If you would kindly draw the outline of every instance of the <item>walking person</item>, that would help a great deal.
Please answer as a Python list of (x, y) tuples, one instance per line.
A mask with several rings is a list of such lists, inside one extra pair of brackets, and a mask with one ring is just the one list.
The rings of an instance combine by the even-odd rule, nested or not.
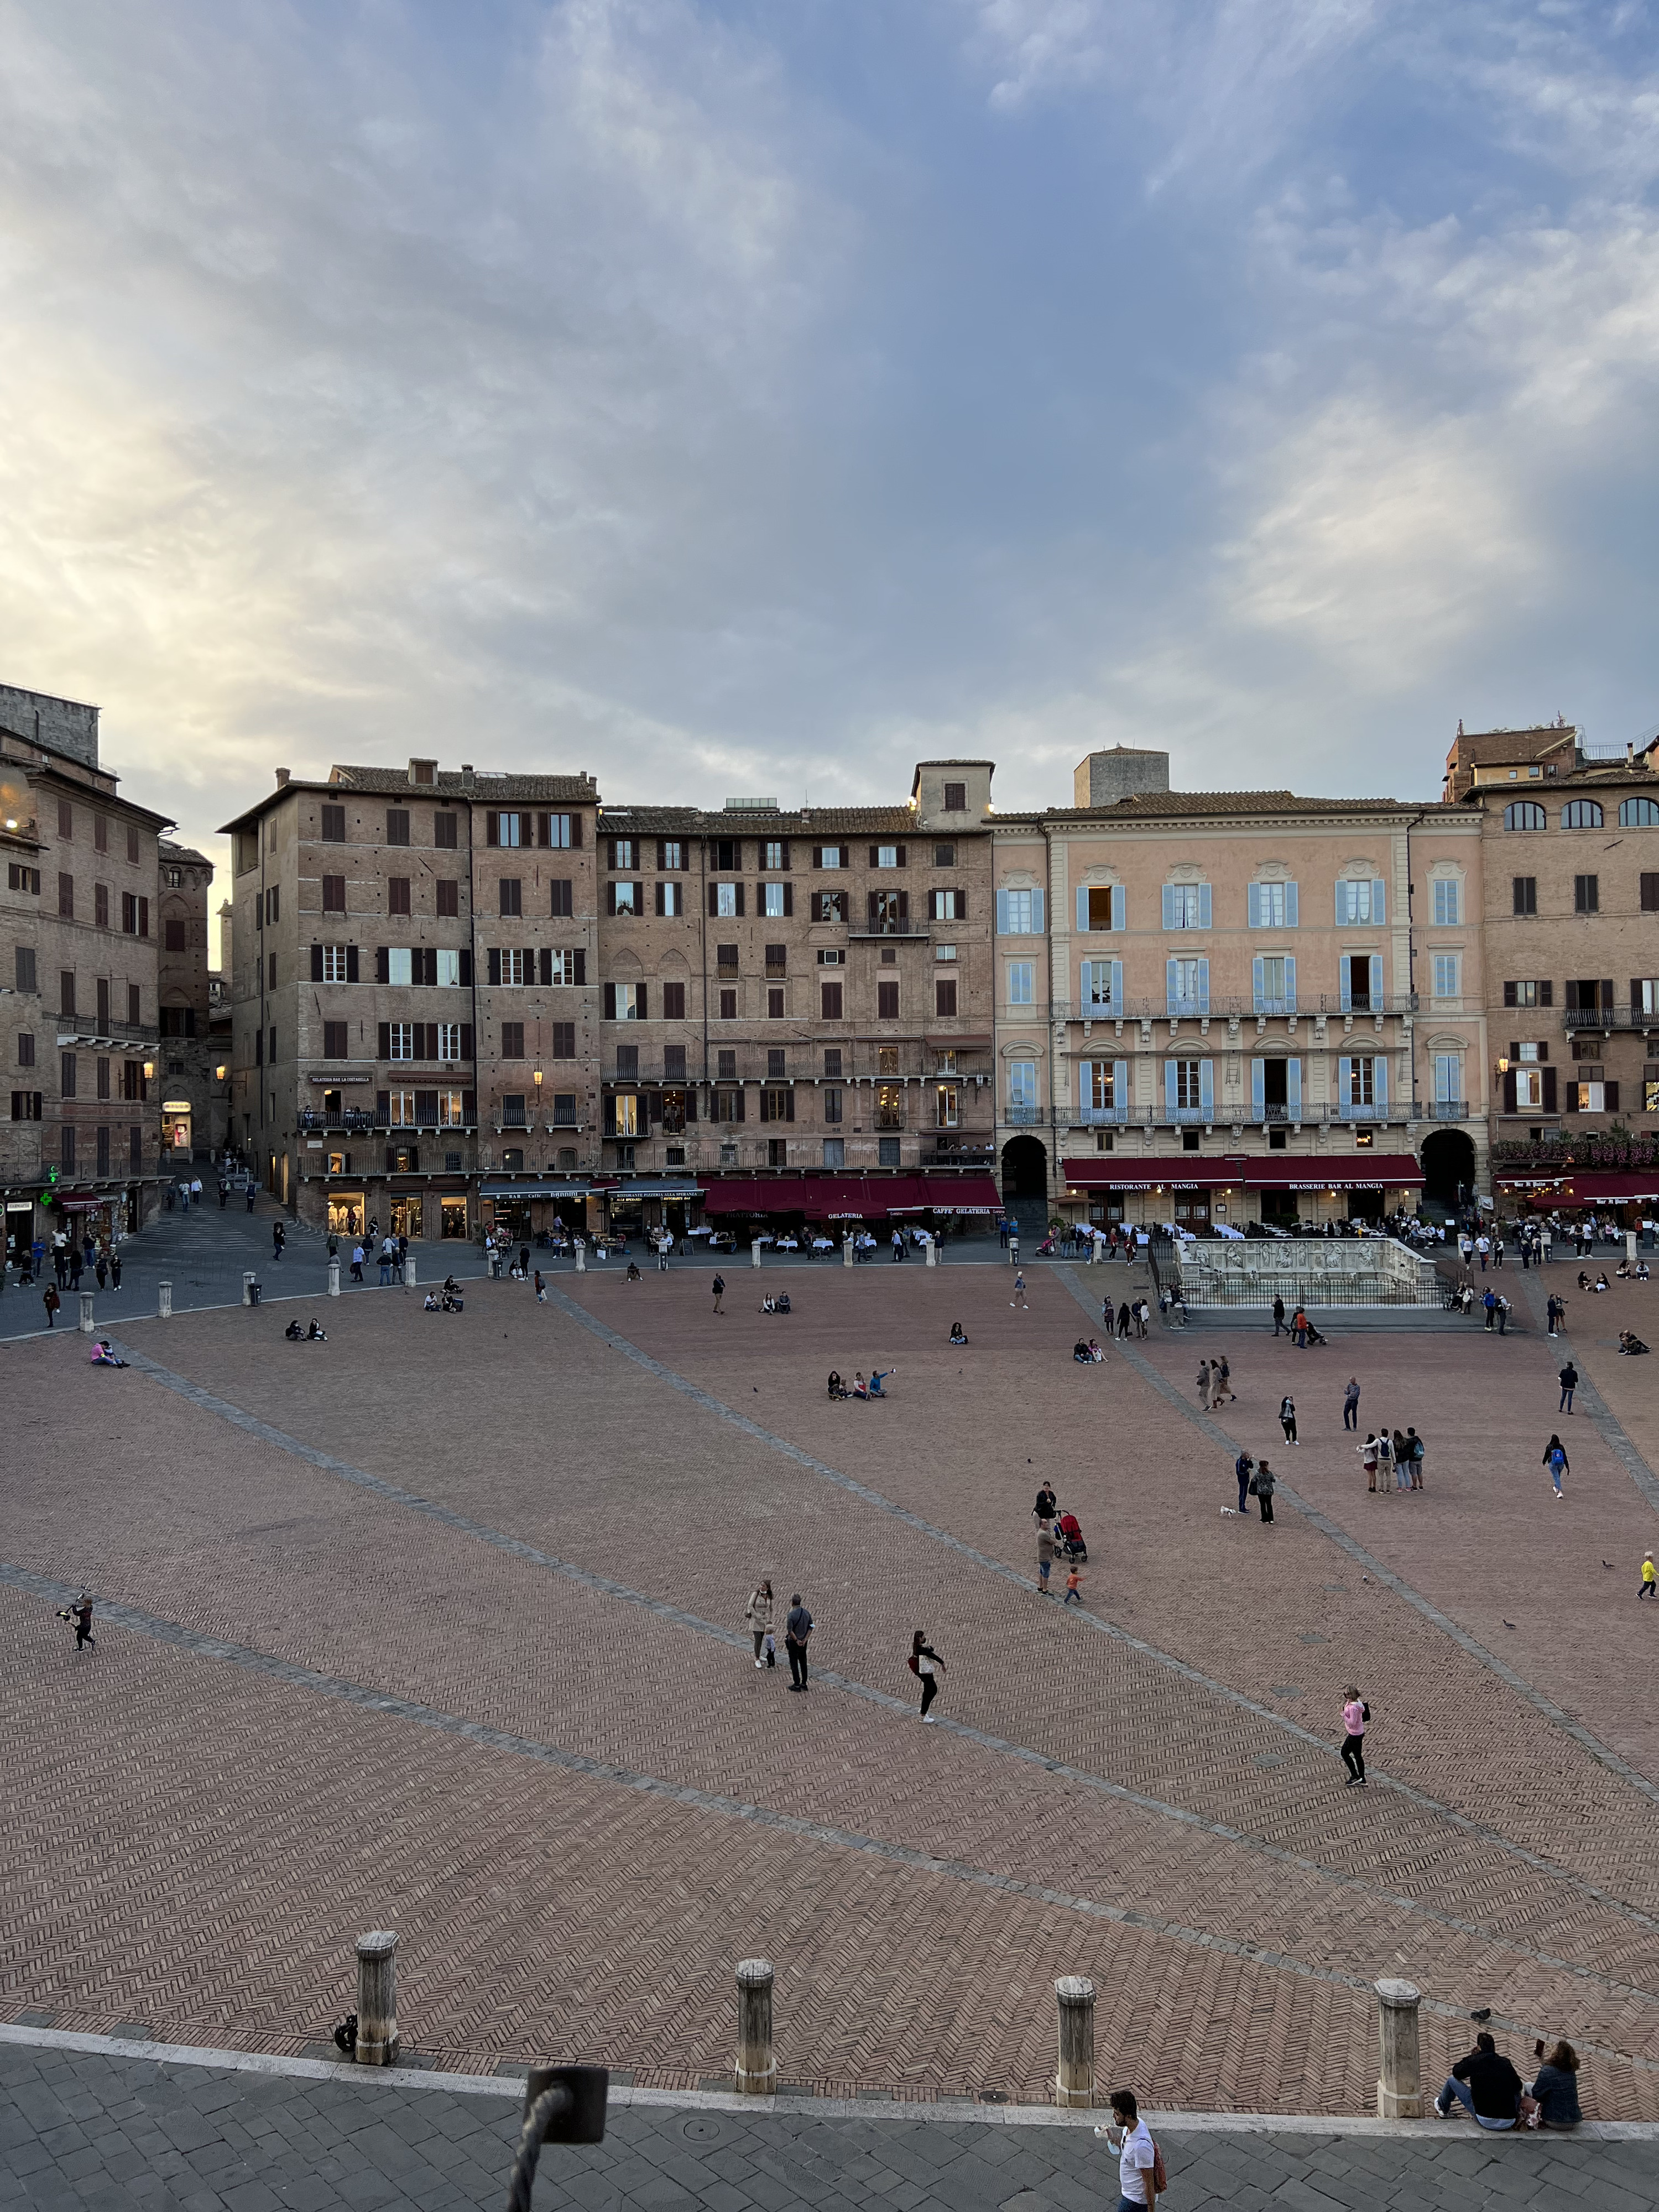
[(1556, 1502), (1560, 1502), (1564, 1495), (1563, 1479), (1570, 1471), (1570, 1463), (1559, 1434), (1553, 1434), (1541, 1462), (1551, 1473)]
[(1293, 1445), (1298, 1443), (1297, 1430), (1297, 1410), (1293, 1398), (1288, 1393), (1282, 1400), (1279, 1415), (1286, 1441)]
[(110, 1267), (112, 1288), (118, 1292), (121, 1287), (123, 1260), (118, 1249), (111, 1253)]
[(1210, 1364), (1207, 1359), (1201, 1358), (1199, 1364), (1196, 1380), (1200, 1406), (1203, 1410), (1209, 1411), (1211, 1407), (1212, 1375)]
[(1273, 1522), (1273, 1499), (1277, 1481), (1267, 1462), (1263, 1459), (1258, 1465), (1249, 1486), (1258, 1498), (1261, 1522), (1270, 1524)]
[(1251, 1490), (1251, 1477), (1255, 1471), (1255, 1462), (1248, 1450), (1241, 1449), (1235, 1462), (1235, 1472), (1237, 1486), (1237, 1510), (1241, 1517), (1246, 1514), (1249, 1497)]
[(1559, 1372), (1561, 1395), (1558, 1409), (1570, 1415), (1573, 1413), (1573, 1396), (1579, 1382), (1578, 1372), (1570, 1358)]
[(1043, 1595), (1052, 1595), (1049, 1585), (1049, 1578), (1057, 1547), (1053, 1522), (1044, 1520), (1039, 1523), (1036, 1536), (1036, 1553), (1038, 1563), (1038, 1593)]
[(1224, 1352), (1212, 1360), (1212, 1408), (1237, 1401), (1231, 1389), (1231, 1372), (1230, 1364)]
[(546, 1303), (546, 1291), (545, 1283), (541, 1271), (538, 1269), (534, 1272), (533, 1285), (537, 1302), (542, 1304)]
[(349, 1276), (354, 1282), (362, 1284), (364, 1280), (362, 1271), (365, 1257), (364, 1247), (361, 1242), (356, 1242), (353, 1248)]
[(1357, 1433), (1358, 1406), (1361, 1392), (1357, 1378), (1351, 1376), (1346, 1387), (1343, 1405), (1344, 1428)]
[(1273, 1334), (1276, 1339), (1285, 1328), (1285, 1309), (1282, 1297), (1275, 1294), (1272, 1308), (1274, 1326)]
[(1127, 2089), (1110, 2093), (1111, 2123), (1097, 2127), (1095, 2133), (1120, 2154), (1120, 2197), (1118, 2212), (1153, 2212), (1158, 2196), (1164, 2192), (1159, 2179), (1162, 2164), (1158, 2147), (1139, 2114), (1136, 2099)]
[(94, 1601), (91, 1595), (83, 1590), (67, 1617), (73, 1618), (76, 1623), (76, 1649), (77, 1656), (88, 1646), (96, 1650), (96, 1638), (92, 1631), (92, 1622)]
[(717, 1315), (723, 1314), (723, 1299), (726, 1287), (723, 1276), (717, 1271), (714, 1278), (712, 1286), (714, 1303), (713, 1310)]
[(1361, 1698), (1357, 1686), (1350, 1686), (1345, 1692), (1343, 1718), (1346, 1732), (1340, 1755), (1348, 1771), (1347, 1786), (1364, 1785), (1366, 1780), (1364, 1752), (1364, 1735), (1370, 1718), (1369, 1705)]
[(1131, 1331), (1131, 1309), (1127, 1300), (1120, 1304), (1117, 1316), (1116, 1333), (1119, 1340), (1127, 1340)]
[(43, 1294), (43, 1304), (46, 1314), (49, 1328), (55, 1328), (56, 1316), (61, 1306), (61, 1296), (55, 1283), (48, 1283)]
[(770, 1580), (767, 1577), (751, 1594), (745, 1613), (746, 1623), (753, 1639), (754, 1663), (757, 1669), (764, 1665), (775, 1667), (775, 1650), (774, 1627), (774, 1596)]
[(257, 1192), (254, 1184), (250, 1181), (246, 1191), (246, 1212), (251, 1216), (255, 1209)]
[(1081, 1569), (1074, 1559), (1069, 1566), (1066, 1578), (1065, 1596), (1062, 1601), (1062, 1610), (1066, 1606), (1075, 1602), (1081, 1609), (1082, 1601), (1080, 1593)]
[(273, 1247), (272, 1258), (274, 1262), (280, 1262), (283, 1258), (287, 1233), (281, 1219), (273, 1222)]
[(1641, 1571), (1638, 1599), (1646, 1599), (1656, 1595), (1656, 1588), (1659, 1586), (1659, 1569), (1656, 1569), (1653, 1555), (1650, 1551), (1644, 1557)]
[(937, 1693), (939, 1676), (945, 1671), (945, 1663), (926, 1638), (924, 1632), (918, 1630), (914, 1632), (912, 1648), (908, 1662), (911, 1670), (921, 1681), (921, 1698), (919, 1718), (925, 1723), (930, 1721), (929, 1709)]
[(808, 1686), (808, 1641), (814, 1625), (813, 1618), (803, 1603), (799, 1592), (792, 1595), (790, 1609), (786, 1617), (786, 1649), (792, 1672), (791, 1691), (805, 1692)]
[(1011, 1310), (1016, 1307), (1028, 1310), (1025, 1279), (1017, 1266), (1013, 1285), (1014, 1295), (1010, 1303)]

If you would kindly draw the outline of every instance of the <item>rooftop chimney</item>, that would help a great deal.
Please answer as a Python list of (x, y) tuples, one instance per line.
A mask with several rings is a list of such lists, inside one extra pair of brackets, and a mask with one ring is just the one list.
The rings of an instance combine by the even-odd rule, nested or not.
[(470, 790), (473, 787), (475, 773), (473, 764), (462, 764), (460, 774), (465, 788)]
[(290, 769), (282, 766), (275, 770), (276, 787), (282, 789), (287, 787), (290, 780)]

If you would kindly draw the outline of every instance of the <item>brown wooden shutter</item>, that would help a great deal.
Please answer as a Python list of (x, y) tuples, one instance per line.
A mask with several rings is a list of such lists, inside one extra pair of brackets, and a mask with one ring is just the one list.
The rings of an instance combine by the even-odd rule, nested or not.
[(744, 884), (740, 881), (735, 885), (736, 902), (736, 911), (738, 918), (742, 918), (745, 914)]
[(793, 884), (786, 883), (783, 887), (783, 910), (786, 917), (791, 917), (793, 914)]
[(868, 847), (868, 865), (872, 867), (878, 866), (878, 847), (872, 843)]
[(740, 1086), (735, 1093), (735, 1120), (741, 1124), (745, 1119), (745, 1097), (743, 1090)]
[(487, 846), (494, 848), (499, 845), (500, 831), (500, 819), (498, 811), (491, 810), (485, 812)]
[(542, 848), (549, 847), (550, 840), (550, 817), (548, 811), (538, 811), (536, 815), (536, 835), (538, 845)]
[(641, 1020), (648, 1019), (648, 985), (642, 981), (638, 987), (638, 1018)]
[(642, 882), (635, 882), (633, 885), (634, 911), (636, 915), (642, 916), (645, 911), (644, 891), (644, 885)]
[(550, 948), (541, 947), (538, 955), (538, 972), (540, 984), (550, 987), (552, 980), (552, 952)]
[(1503, 1077), (1504, 1112), (1514, 1114), (1517, 1109), (1517, 1072), (1512, 1067)]
[(389, 981), (389, 949), (382, 946), (376, 949), (376, 982), (385, 983)]
[(586, 958), (585, 949), (578, 949), (574, 955), (574, 981), (577, 986), (586, 986)]
[(795, 1098), (793, 1087), (785, 1093), (786, 1107), (784, 1118), (792, 1124), (795, 1119)]
[(1600, 984), (1600, 1010), (1604, 1012), (1611, 1009), (1613, 1002), (1613, 987), (1612, 979), (1602, 979)]
[(359, 949), (355, 944), (347, 947), (347, 981), (355, 983), (360, 980), (359, 965)]
[(1544, 1103), (1543, 1110), (1548, 1114), (1557, 1111), (1557, 1075), (1554, 1067), (1546, 1067), (1543, 1072), (1543, 1091)]
[(707, 897), (708, 915), (712, 918), (717, 917), (718, 903), (716, 884), (711, 880), (708, 886)]
[(377, 1091), (378, 1120), (383, 1127), (389, 1122), (390, 1097), (389, 1090)]
[(499, 987), (501, 981), (501, 956), (500, 948), (487, 949), (487, 969), (488, 983), (493, 987)]
[(1540, 1062), (1547, 1061), (1549, 1057), (1549, 1048), (1547, 1043), (1540, 1042), (1538, 1047), (1538, 1058)]
[(570, 817), (570, 842), (572, 848), (580, 849), (583, 847), (583, 817), (579, 813), (573, 813)]
[(386, 1022), (380, 1022), (378, 1026), (378, 1058), (384, 1062), (390, 1060), (390, 1024)]
[(907, 920), (908, 916), (908, 890), (901, 890), (897, 894), (899, 917), (901, 921)]
[(473, 1027), (470, 1024), (462, 1024), (461, 1029), (460, 1055), (463, 1060), (471, 1060), (473, 1055)]
[(613, 1021), (616, 1018), (616, 988), (614, 982), (606, 982), (603, 987), (603, 1003), (604, 1018)]
[(903, 844), (899, 844), (896, 848), (896, 861), (898, 866), (902, 867), (908, 865), (908, 848)]
[[(323, 947), (319, 942), (311, 945), (311, 980), (319, 983), (323, 979)], [(1632, 996), (1633, 1002), (1635, 995), (1633, 992)]]
[(1620, 1085), (1616, 1080), (1604, 1083), (1604, 1104), (1606, 1111), (1612, 1113), (1619, 1111), (1620, 1097)]

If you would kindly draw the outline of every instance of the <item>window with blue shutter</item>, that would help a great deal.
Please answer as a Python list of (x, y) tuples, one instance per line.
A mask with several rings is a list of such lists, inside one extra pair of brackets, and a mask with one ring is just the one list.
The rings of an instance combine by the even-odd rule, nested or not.
[(1206, 1058), (1200, 1064), (1200, 1109), (1204, 1121), (1207, 1124), (1212, 1121), (1214, 1115), (1213, 1061)]
[(1131, 1103), (1129, 1086), (1129, 1064), (1127, 1060), (1119, 1059), (1113, 1061), (1114, 1102), (1120, 1118), (1127, 1121)]
[(1265, 1060), (1256, 1056), (1251, 1062), (1252, 1103), (1252, 1119), (1259, 1123), (1265, 1120), (1266, 1107), (1265, 1094)]
[(1201, 929), (1208, 929), (1212, 925), (1212, 886), (1206, 882), (1198, 885), (1198, 927)]
[(1292, 1057), (1286, 1060), (1287, 1116), (1293, 1122), (1300, 1121), (1302, 1106), (1302, 1064), (1299, 1057)]
[(1383, 963), (1381, 956), (1372, 956), (1370, 963), (1370, 1011), (1375, 1014), (1383, 1011)]

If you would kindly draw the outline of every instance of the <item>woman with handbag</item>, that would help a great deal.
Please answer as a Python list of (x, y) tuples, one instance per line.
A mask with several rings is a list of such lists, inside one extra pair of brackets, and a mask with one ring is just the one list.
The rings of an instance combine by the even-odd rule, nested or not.
[(1265, 1459), (1259, 1462), (1249, 1484), (1249, 1491), (1258, 1498), (1261, 1522), (1271, 1525), (1273, 1521), (1273, 1498), (1277, 1480)]
[(774, 1623), (775, 1602), (772, 1587), (768, 1577), (753, 1591), (746, 1609), (746, 1623), (752, 1636), (755, 1667), (759, 1669), (763, 1665), (776, 1667)]

